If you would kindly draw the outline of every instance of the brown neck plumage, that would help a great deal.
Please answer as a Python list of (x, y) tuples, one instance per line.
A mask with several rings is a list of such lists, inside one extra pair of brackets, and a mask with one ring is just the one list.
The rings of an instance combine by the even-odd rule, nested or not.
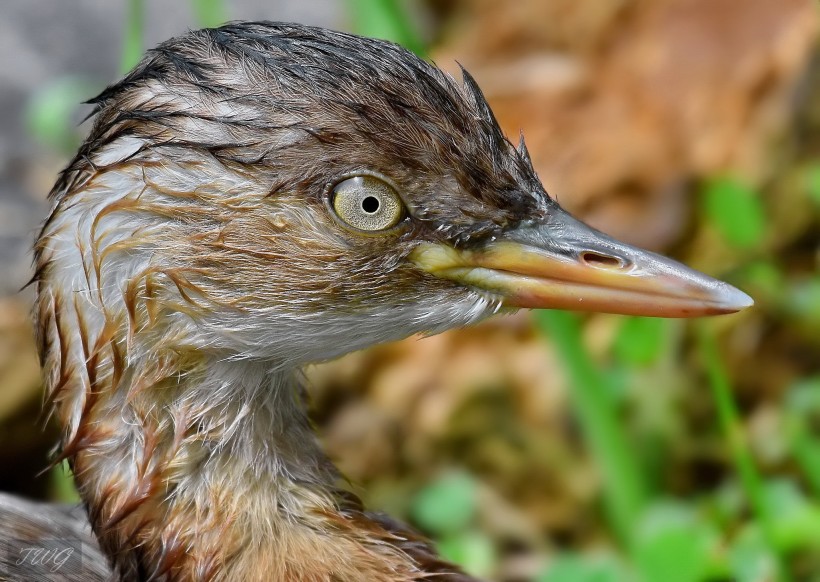
[[(84, 331), (88, 328), (76, 306), (51, 293), (41, 292), (40, 325), (49, 332), (43, 339), (49, 382), (58, 417), (69, 430), (63, 447), (103, 548), (125, 580), (394, 580), (422, 578), (420, 565), (413, 556), (412, 536), (368, 517), (357, 503), (339, 495), (334, 485), (337, 473), (322, 454), (308, 425), (293, 372), (271, 372), (258, 363), (211, 361), (203, 354), (155, 351), (132, 360), (126, 339), (116, 337), (114, 320), (96, 337), (77, 336), (63, 319), (72, 319)], [(72, 354), (82, 352), (82, 369)]]

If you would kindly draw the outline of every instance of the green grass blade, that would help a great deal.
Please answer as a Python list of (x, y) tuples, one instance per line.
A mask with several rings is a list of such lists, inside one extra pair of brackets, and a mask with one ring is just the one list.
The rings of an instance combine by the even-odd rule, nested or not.
[(228, 13), (223, 0), (191, 0), (195, 19), (199, 27), (208, 28), (219, 26), (228, 20)]
[(132, 69), (139, 61), (142, 56), (144, 50), (143, 43), (143, 39), (145, 8), (143, 0), (128, 0), (125, 27), (123, 39), (121, 62), (120, 68), (122, 72), (126, 72)]
[(703, 195), (703, 203), (706, 216), (728, 244), (737, 250), (746, 250), (759, 246), (766, 235), (766, 214), (762, 202), (753, 190), (734, 177), (724, 176), (714, 178), (706, 183)]
[(722, 363), (716, 341), (707, 323), (703, 322), (697, 326), (699, 345), (706, 367), (708, 379), (716, 405), (718, 420), (725, 435), (732, 458), (746, 495), (757, 518), (769, 549), (778, 560), (779, 579), (783, 582), (789, 582), (791, 579), (785, 566), (776, 541), (775, 519), (768, 505), (763, 480), (756, 467), (751, 453), (747, 445), (732, 394), (729, 378)]
[(50, 479), (51, 499), (56, 502), (75, 504), (81, 501), (80, 497), (76, 489), (71, 471), (66, 460), (51, 469), (50, 474)]
[(807, 170), (806, 181), (807, 192), (810, 199), (818, 206), (820, 206), (820, 164), (814, 164)]
[(610, 389), (607, 379), (591, 359), (582, 341), (580, 319), (575, 315), (564, 311), (540, 310), (534, 313), (537, 324), (554, 342), (571, 381), (571, 399), (586, 439), (601, 471), (606, 504), (612, 526), (621, 540), (631, 546), (633, 527), (640, 517), (646, 502), (646, 486), (626, 436), (620, 428), (620, 421), (609, 393)]
[(414, 522), (422, 528), (425, 532), (434, 534), (438, 537), (457, 534), (467, 530), (474, 519), (477, 509), (477, 486), (475, 482), (469, 475), (460, 473), (453, 473), (443, 475), (430, 483), (417, 494), (412, 505), (411, 510)]
[(405, 14), (399, 0), (348, 0), (349, 13), (351, 17), (353, 29), (357, 34), (393, 41), (405, 47), (423, 57), (426, 53), (425, 44)]
[(617, 360), (634, 367), (648, 367), (657, 361), (662, 355), (665, 349), (670, 327), (669, 320), (661, 318), (631, 316), (621, 318), (621, 322), (612, 347)]
[(66, 156), (73, 154), (81, 142), (82, 136), (73, 117), (79, 104), (95, 94), (99, 89), (94, 83), (79, 77), (66, 76), (58, 78), (34, 92), (26, 105), (24, 120), (29, 134), (43, 144)]
[(811, 487), (815, 496), (820, 499), (820, 436), (817, 431), (812, 429), (820, 415), (820, 376), (800, 380), (789, 388), (786, 403), (786, 416), (789, 435), (793, 456), (802, 469), (806, 479)]

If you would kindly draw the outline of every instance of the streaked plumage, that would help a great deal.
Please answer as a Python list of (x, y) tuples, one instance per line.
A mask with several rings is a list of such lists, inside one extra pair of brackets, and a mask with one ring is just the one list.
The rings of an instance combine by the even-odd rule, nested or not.
[[(589, 231), (563, 213), (541, 188), (522, 144), (516, 149), (503, 136), (475, 82), (465, 72), (463, 85), (394, 44), (299, 25), (248, 23), (189, 33), (154, 48), (131, 74), (102, 93), (91, 133), (52, 191), (54, 207), (36, 244), (37, 322), (49, 400), (63, 429), (62, 456), (70, 461), (94, 531), (117, 576), (124, 580), (469, 580), (456, 567), (443, 563), (416, 533), (386, 517), (366, 512), (355, 498), (337, 488), (338, 474), (317, 445), (305, 414), (298, 370), (303, 366), (377, 343), (473, 323), (504, 308), (540, 305), (584, 307), (673, 315), (725, 312), (740, 308), (745, 300), (731, 288)], [(401, 222), (383, 231), (366, 233), (346, 225), (333, 211), (334, 186), (349, 176), (372, 176), (400, 197), (404, 212)], [(567, 294), (576, 271), (551, 279), (532, 252), (578, 259), (585, 267), (618, 279), (620, 305), (583, 289)], [(655, 281), (665, 286), (656, 308), (634, 299)]]

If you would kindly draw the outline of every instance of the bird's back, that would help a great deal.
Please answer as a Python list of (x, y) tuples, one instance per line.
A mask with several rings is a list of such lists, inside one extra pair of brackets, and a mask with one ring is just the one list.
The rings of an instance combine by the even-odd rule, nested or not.
[(75, 506), (39, 503), (0, 493), (0, 582), (21, 582), (45, 581), (54, 582), (93, 582), (113, 580), (108, 561), (100, 549), (90, 527), (84, 509)]
[[(123, 579), (113, 572), (92, 531), (85, 511), (79, 506), (33, 502), (0, 492), (0, 582), (113, 582)], [(419, 574), (418, 580), (434, 580), (438, 582), (476, 582), (475, 578), (468, 576), (439, 558), (429, 543), (410, 528), (384, 514), (363, 512), (356, 500), (354, 512), (361, 512), (359, 518), (392, 533), (398, 546), (424, 567), (424, 573)]]

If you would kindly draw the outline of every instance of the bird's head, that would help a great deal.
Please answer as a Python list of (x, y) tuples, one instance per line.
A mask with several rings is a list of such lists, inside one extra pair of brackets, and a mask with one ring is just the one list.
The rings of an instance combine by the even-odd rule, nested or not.
[(527, 307), (565, 308), (660, 316), (687, 316), (732, 312), (752, 303), (744, 293), (665, 258), (619, 243), (573, 219), (547, 195), (535, 174), (522, 141), (517, 148), (504, 137), (475, 81), (465, 72), (460, 83), (395, 44), (295, 25), (256, 23), (192, 32), (158, 46), (132, 73), (97, 98), (98, 114), (92, 133), (58, 185), (58, 208), (45, 230), (40, 254), (65, 246), (73, 258), (51, 266), (74, 291), (85, 291), (100, 311), (121, 309), (132, 334), (162, 320), (162, 336), (238, 357), (273, 358), (296, 364), (328, 358), (375, 343), (467, 324), (500, 310)]

